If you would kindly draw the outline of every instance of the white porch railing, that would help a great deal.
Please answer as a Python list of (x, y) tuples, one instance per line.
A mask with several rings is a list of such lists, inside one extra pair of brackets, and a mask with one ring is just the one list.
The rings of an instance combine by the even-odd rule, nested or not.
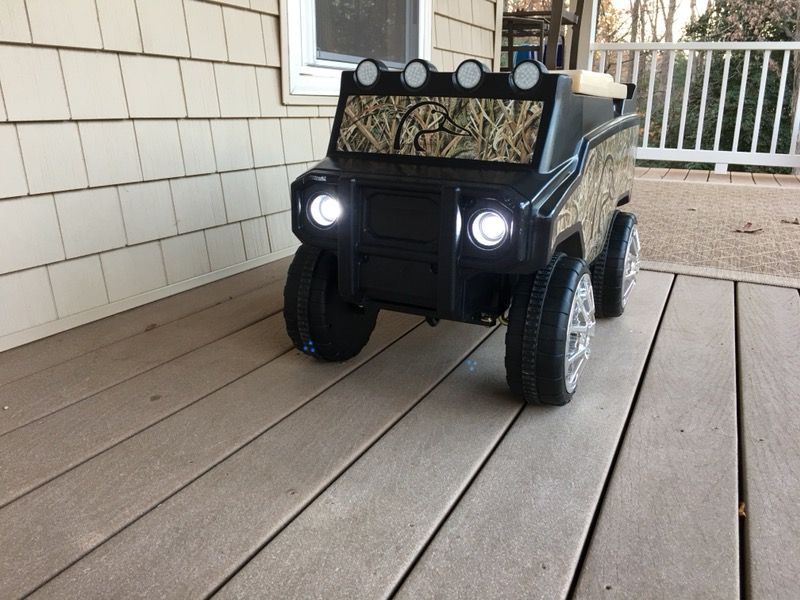
[[(800, 129), (800, 111), (797, 107), (796, 69), (800, 69), (800, 42), (744, 42), (734, 43), (691, 42), (687, 43), (598, 43), (590, 46), (591, 69), (613, 74), (616, 80), (637, 83), (639, 109), (643, 116), (640, 147), (637, 154), (639, 159), (715, 163), (718, 170), (726, 170), (727, 163), (800, 168), (798, 133)], [(722, 70), (721, 78), (711, 75)]]

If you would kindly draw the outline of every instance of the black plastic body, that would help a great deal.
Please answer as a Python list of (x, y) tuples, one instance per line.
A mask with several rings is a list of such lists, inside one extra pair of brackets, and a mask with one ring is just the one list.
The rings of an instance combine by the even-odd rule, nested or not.
[[(356, 84), (352, 72), (342, 73), (341, 93), (327, 157), (291, 184), (293, 232), (302, 242), (336, 252), (338, 259), (339, 293), (349, 301), (360, 304), (373, 302), (383, 307), (433, 318), (490, 324), (508, 308), (513, 283), (519, 274), (533, 273), (546, 265), (557, 248), (563, 247), (570, 254), (584, 258), (581, 224), (555, 236), (553, 225), (561, 207), (578, 182), (590, 148), (623, 129), (638, 125), (638, 116), (626, 114), (627, 101), (572, 94), (569, 76), (543, 73), (538, 85), (527, 93), (515, 89), (506, 73), (487, 73), (478, 89), (466, 92), (453, 83), (453, 74), (433, 72), (423, 90), (408, 90), (398, 72), (383, 72), (377, 84), (367, 91)], [(348, 95), (413, 95), (542, 100), (544, 106), (531, 164), (514, 164), (471, 160), (342, 152), (336, 150), (337, 134)], [(498, 248), (482, 249), (470, 239), (469, 218), (481, 206), (499, 211), (510, 225), (509, 235)], [(307, 202), (320, 191), (335, 194), (343, 207), (339, 220), (330, 228), (318, 228), (307, 216)], [(629, 98), (635, 88), (629, 84)]]

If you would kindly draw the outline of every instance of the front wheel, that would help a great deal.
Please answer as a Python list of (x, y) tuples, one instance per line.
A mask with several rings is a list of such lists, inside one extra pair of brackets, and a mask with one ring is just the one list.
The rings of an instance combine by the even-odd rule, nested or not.
[(595, 327), (595, 315), (591, 276), (585, 261), (557, 253), (546, 268), (533, 275), (522, 277), (515, 287), (509, 312), (506, 340), (506, 360), (507, 380), (511, 389), (529, 403), (538, 404), (563, 405), (570, 401), (577, 387), (578, 381), (590, 356)]
[(297, 251), (290, 266), (284, 291), (284, 316), (288, 335), (297, 349), (320, 359), (328, 361), (344, 361), (357, 355), (366, 344), (375, 326), (378, 309), (369, 305), (362, 307), (346, 302), (338, 293), (337, 257), (333, 253), (310, 246), (302, 245)]

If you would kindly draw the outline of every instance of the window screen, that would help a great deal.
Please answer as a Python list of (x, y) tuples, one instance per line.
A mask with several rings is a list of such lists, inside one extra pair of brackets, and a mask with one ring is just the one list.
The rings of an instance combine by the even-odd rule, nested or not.
[(317, 59), (356, 62), (365, 57), (377, 58), (395, 66), (401, 65), (418, 54), (418, 9), (416, 0), (315, 0), (316, 20)]

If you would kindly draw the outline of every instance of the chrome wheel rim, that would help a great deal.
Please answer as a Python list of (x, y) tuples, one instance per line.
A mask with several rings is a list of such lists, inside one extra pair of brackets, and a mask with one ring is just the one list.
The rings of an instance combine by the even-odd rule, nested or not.
[(577, 288), (572, 300), (567, 331), (567, 335), (564, 359), (564, 376), (568, 393), (574, 392), (579, 378), (591, 354), (591, 342), (595, 332), (595, 309), (593, 291), (589, 274), (584, 274), (579, 281)]
[(637, 227), (634, 224), (628, 243), (626, 250), (624, 266), (623, 287), (623, 295), (622, 299), (623, 307), (627, 305), (628, 300), (631, 293), (636, 284), (637, 276), (640, 269), (640, 241)]

